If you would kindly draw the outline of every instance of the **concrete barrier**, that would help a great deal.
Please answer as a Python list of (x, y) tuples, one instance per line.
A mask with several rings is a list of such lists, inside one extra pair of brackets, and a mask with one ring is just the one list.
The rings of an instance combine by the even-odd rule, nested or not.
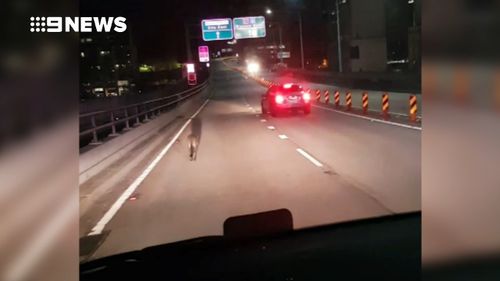
[[(363, 95), (365, 92), (368, 96), (370, 101), (370, 106), (366, 111), (382, 112), (382, 95), (388, 94), (391, 107), (390, 108), (389, 114), (409, 117), (409, 107), (408, 103), (409, 97), (414, 95), (418, 104), (422, 104), (420, 94), (416, 93), (391, 92), (348, 88), (327, 84), (315, 83), (308, 81), (298, 80), (297, 78), (280, 76), (275, 74), (265, 74), (256, 77), (251, 77), (258, 82), (262, 80), (275, 84), (288, 83), (293, 82), (301, 84), (306, 89), (315, 89), (311, 94), (318, 94), (314, 91), (324, 92), (325, 91), (339, 92), (338, 100), (336, 100), (335, 105), (338, 108), (347, 106), (345, 96), (349, 92), (351, 96), (351, 108), (362, 110), (363, 106)], [(245, 73), (244, 69), (232, 66), (228, 63), (224, 63), (229, 67), (242, 73)], [(419, 114), (416, 119), (422, 119)], [(313, 96), (313, 98), (317, 98), (318, 96)]]
[(79, 184), (82, 184), (105, 169), (124, 156), (138, 145), (158, 132), (170, 122), (179, 116), (188, 117), (190, 112), (194, 112), (209, 96), (210, 86), (209, 86), (197, 94), (181, 103), (170, 111), (160, 114), (155, 118), (131, 130), (119, 135), (88, 151), (81, 153), (79, 157)]
[[(283, 82), (296, 82), (301, 84), (305, 88), (319, 89), (321, 91), (329, 90), (331, 92), (339, 91), (340, 95), (339, 106), (345, 106), (345, 94), (350, 91), (352, 98), (352, 108), (362, 109), (362, 100), (363, 93), (367, 92), (370, 102), (369, 111), (375, 111), (380, 112), (382, 105), (382, 95), (386, 93), (389, 95), (390, 105), (391, 103), (390, 113), (394, 115), (402, 115), (407, 116), (409, 111), (408, 101), (410, 96), (415, 95), (418, 104), (422, 105), (421, 99), (421, 95), (416, 95), (412, 93), (389, 92), (379, 91), (370, 91), (363, 89), (354, 89), (338, 87), (332, 85), (313, 83), (306, 81), (299, 81), (282, 77), (274, 79)], [(264, 78), (266, 79), (273, 80), (273, 78)], [(420, 119), (421, 115), (418, 115), (418, 119)]]

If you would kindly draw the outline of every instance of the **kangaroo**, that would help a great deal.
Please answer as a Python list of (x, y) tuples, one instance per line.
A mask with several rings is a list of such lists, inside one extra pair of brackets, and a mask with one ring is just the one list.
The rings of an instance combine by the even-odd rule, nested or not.
[(188, 140), (189, 156), (191, 161), (195, 161), (196, 159), (199, 140), (195, 135), (191, 134), (188, 136)]

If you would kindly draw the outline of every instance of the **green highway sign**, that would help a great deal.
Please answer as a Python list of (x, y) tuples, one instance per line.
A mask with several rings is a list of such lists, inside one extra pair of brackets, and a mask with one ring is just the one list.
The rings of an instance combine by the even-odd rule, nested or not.
[(266, 29), (265, 18), (262, 16), (258, 16), (254, 17), (241, 17), (233, 19), (234, 33), (234, 38), (236, 39), (257, 38), (261, 38), (266, 36)]
[(206, 19), (201, 21), (202, 28), (202, 32), (203, 40), (206, 41), (225, 40), (229, 40), (233, 39), (233, 31), (232, 20), (229, 18), (225, 18), (223, 19)]

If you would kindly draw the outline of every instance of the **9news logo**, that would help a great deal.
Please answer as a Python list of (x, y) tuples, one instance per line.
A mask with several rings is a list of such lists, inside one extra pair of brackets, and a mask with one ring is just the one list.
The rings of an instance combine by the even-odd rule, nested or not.
[(127, 30), (126, 18), (122, 17), (40, 17), (30, 17), (30, 32), (112, 32), (110, 31), (119, 32), (123, 32)]

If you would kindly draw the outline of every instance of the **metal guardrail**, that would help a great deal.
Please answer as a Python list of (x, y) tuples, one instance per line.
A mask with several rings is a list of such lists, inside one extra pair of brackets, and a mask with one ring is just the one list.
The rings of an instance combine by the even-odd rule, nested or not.
[(107, 136), (117, 135), (117, 127), (122, 126), (124, 130), (130, 130), (131, 127), (136, 126), (157, 116), (167, 107), (178, 103), (204, 90), (208, 84), (208, 80), (201, 84), (190, 89), (164, 97), (150, 100), (121, 107), (85, 113), (79, 115), (80, 126), (80, 130), (79, 134), (80, 138), (89, 135), (93, 135), (90, 144), (99, 144), (99, 132), (107, 129), (112, 132)]

